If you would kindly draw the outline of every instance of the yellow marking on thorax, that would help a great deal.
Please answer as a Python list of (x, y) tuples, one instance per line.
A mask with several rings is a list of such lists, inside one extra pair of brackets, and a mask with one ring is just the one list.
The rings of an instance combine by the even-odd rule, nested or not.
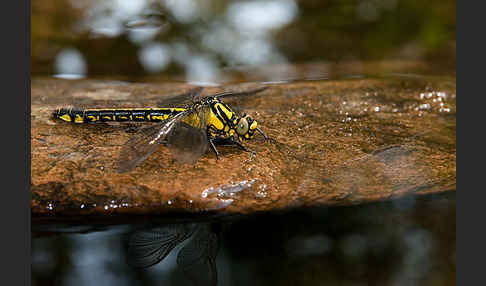
[(221, 109), (225, 114), (228, 119), (231, 119), (233, 114), (233, 111), (228, 107), (220, 103), (216, 103), (215, 106), (216, 110), (220, 111), (218, 107), (222, 108)]
[(213, 112), (210, 112), (209, 118), (208, 121), (208, 125), (213, 127), (218, 130), (222, 130), (224, 129), (224, 125), (219, 119)]

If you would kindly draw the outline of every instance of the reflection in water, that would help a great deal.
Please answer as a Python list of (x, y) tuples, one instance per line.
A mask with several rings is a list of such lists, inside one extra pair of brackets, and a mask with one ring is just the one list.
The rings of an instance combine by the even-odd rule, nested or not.
[[(404, 285), (419, 285), (421, 280), (425, 277), (427, 272), (431, 270), (432, 262), (430, 259), (431, 252), (434, 247), (433, 239), (428, 230), (420, 229), (414, 229), (405, 235), (403, 241), (406, 252), (405, 256), (402, 259), (402, 267), (395, 274), (395, 279)], [(419, 265), (422, 267), (415, 267)]]
[(179, 252), (177, 258), (177, 263), (187, 278), (191, 280), (195, 285), (217, 285), (217, 273), (215, 261), (218, 249), (218, 239), (217, 234), (213, 232), (209, 224), (170, 224), (168, 225), (138, 230), (131, 234), (128, 243), (128, 263), (135, 267), (150, 267), (164, 260), (173, 249), (180, 244), (189, 239)]
[(332, 248), (333, 241), (327, 236), (323, 234), (317, 234), (308, 236), (303, 235), (294, 237), (288, 240), (285, 245), (285, 251), (289, 256), (298, 257), (310, 257), (315, 256), (324, 255), (329, 252)]
[(215, 261), (219, 246), (218, 241), (218, 235), (211, 230), (208, 225), (203, 225), (188, 244), (182, 248), (178, 255), (177, 262), (186, 276), (196, 285), (217, 285), (217, 274), (216, 263)]
[(285, 213), (271, 213), (221, 220), (159, 224), (155, 222), (149, 226), (133, 225), (131, 231), (121, 228), (102, 232), (38, 237), (32, 240), (32, 285), (217, 285), (304, 285), (455, 285), (455, 192), (414, 198), (412, 205), (409, 198), (386, 202), (352, 207), (300, 209)]
[(137, 231), (130, 236), (129, 245), (129, 263), (136, 267), (148, 267), (158, 263), (168, 255), (171, 250), (179, 244), (191, 236), (195, 230), (195, 226), (188, 224), (175, 224), (161, 227), (151, 228)]

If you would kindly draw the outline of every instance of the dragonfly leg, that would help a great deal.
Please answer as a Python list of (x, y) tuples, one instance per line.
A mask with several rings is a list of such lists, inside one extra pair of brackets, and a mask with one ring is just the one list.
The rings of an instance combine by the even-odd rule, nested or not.
[(269, 140), (273, 142), (277, 142), (276, 139), (273, 138), (266, 135), (261, 129), (257, 128), (256, 127), (256, 131), (257, 131), (263, 136), (265, 140)]
[(261, 129), (257, 128), (256, 129), (261, 135), (262, 133), (262, 135), (265, 139), (266, 140), (270, 139), (269, 138)]
[(247, 152), (249, 152), (253, 155), (257, 154), (253, 151), (249, 149), (243, 145), (239, 142), (235, 140), (231, 140), (231, 142), (239, 147), (243, 150)]
[(211, 138), (209, 138), (209, 142), (212, 149), (215, 152), (217, 160), (219, 160), (219, 153), (216, 148), (213, 142), (213, 139)]

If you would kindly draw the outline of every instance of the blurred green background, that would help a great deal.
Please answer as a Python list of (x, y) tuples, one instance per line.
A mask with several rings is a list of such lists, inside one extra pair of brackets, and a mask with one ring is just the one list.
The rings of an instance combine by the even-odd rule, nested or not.
[(51, 0), (39, 0), (31, 2), (31, 75), (119, 76), (126, 77), (155, 76), (161, 77), (182, 76), (189, 80), (217, 80), (225, 77), (225, 69), (240, 70), (257, 67), (289, 67), (307, 64), (378, 61), (418, 61), (424, 63), (434, 72), (455, 72), (456, 60), (456, 1), (380, 0), (350, 0), (334, 1), (306, 0), (258, 1), (186, 0), (105, 0), (99, 1)]

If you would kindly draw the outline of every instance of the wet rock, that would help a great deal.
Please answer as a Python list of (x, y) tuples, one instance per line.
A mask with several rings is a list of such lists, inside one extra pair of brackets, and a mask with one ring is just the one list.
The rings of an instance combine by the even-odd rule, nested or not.
[[(261, 136), (243, 144), (256, 152), (256, 156), (231, 146), (220, 146), (220, 161), (209, 151), (193, 165), (183, 165), (173, 162), (167, 148), (163, 146), (131, 172), (122, 174), (116, 172), (117, 162), (121, 149), (137, 126), (118, 124), (100, 124), (78, 125), (52, 120), (51, 113), (57, 107), (73, 105), (83, 107), (136, 107), (155, 106), (158, 100), (190, 90), (195, 86), (181, 83), (134, 83), (100, 80), (69, 80), (38, 78), (32, 79), (31, 136), (31, 190), (32, 194), (31, 207), (34, 220), (68, 219), (81, 216), (96, 215), (107, 217), (142, 215), (163, 215), (171, 213), (191, 213), (238, 214), (305, 206), (324, 205), (334, 206), (358, 204), (401, 197), (407, 195), (456, 191), (456, 88), (455, 77), (396, 77), (326, 81), (311, 81), (291, 82), (273, 85), (260, 94), (240, 100), (227, 100), (228, 104), (240, 107), (258, 121), (259, 125), (273, 140), (264, 140)], [(203, 93), (207, 95), (225, 90), (244, 90), (263, 85), (255, 83), (204, 88)]]

